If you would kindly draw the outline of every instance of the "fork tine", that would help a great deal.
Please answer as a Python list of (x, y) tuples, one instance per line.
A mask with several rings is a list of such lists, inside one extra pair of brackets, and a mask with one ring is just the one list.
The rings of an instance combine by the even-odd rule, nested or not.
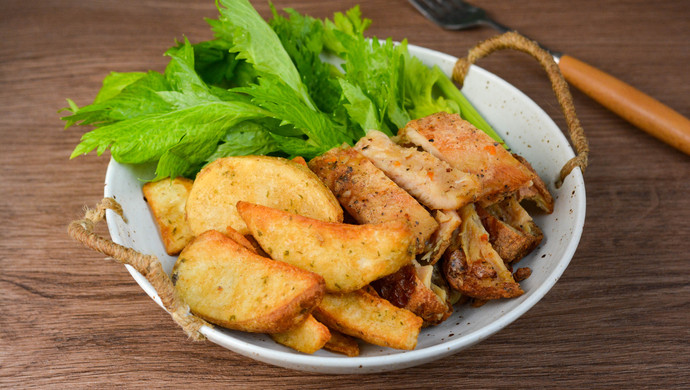
[(428, 18), (438, 23), (438, 20), (443, 14), (440, 9), (439, 5), (439, 1), (435, 0), (408, 0), (417, 10)]
[(448, 2), (449, 1), (443, 0), (434, 0), (433, 2), (435, 3), (437, 11), (440, 13), (438, 14), (444, 14), (448, 12), (452, 12), (453, 10), (453, 5)]
[(508, 31), (507, 27), (500, 25), (489, 19), (483, 9), (474, 6), (462, 0), (409, 0), (410, 3), (424, 16), (444, 28), (454, 30), (477, 26), (481, 24), (488, 25), (501, 31)]
[(446, 0), (446, 3), (451, 3), (455, 8), (459, 9), (472, 8), (473, 6), (463, 0)]
[(408, 0), (408, 2), (414, 6), (417, 10), (425, 14), (432, 10), (434, 10), (434, 4), (433, 0)]

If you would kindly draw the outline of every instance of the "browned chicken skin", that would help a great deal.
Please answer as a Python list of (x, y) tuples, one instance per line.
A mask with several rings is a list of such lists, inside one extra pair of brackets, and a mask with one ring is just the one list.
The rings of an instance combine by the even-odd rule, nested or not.
[(537, 247), (543, 238), (543, 234), (541, 230), (534, 222), (524, 208), (520, 205), (514, 195), (486, 208), (476, 205), (477, 213), (489, 235), (489, 241), (506, 264), (517, 262)]
[(392, 181), (366, 158), (354, 149), (338, 147), (330, 150), (325, 154), (310, 161), (309, 166), (334, 194), (345, 210), (359, 223), (378, 223), (401, 219), (406, 221), (416, 237), (416, 250), (418, 254), (424, 251), (431, 236), (437, 229), (439, 225), (429, 212), (410, 195)]
[(479, 180), (481, 188), (477, 199), (490, 203), (500, 199), (505, 195), (531, 185), (531, 181), (535, 175), (495, 141), (483, 132), (456, 114), (439, 113), (427, 117), (412, 121), (399, 131), (398, 135), (402, 144), (412, 144), (420, 147), (431, 154), (444, 161), (457, 170), (471, 174)]
[(452, 312), (452, 306), (445, 300), (440, 297), (420, 279), (414, 265), (407, 265), (395, 273), (371, 283), (381, 297), (389, 301), (395, 306), (408, 309), (420, 317), (424, 320), (424, 326), (428, 326), (437, 324), (448, 318)]
[(505, 265), (503, 261), (490, 244), (488, 234), (483, 227), (472, 203), (459, 210), (463, 221), (460, 234), (460, 249), (444, 254), (444, 273), (449, 284), (453, 289), (457, 290), (470, 297), (482, 300), (517, 297), (525, 293), (514, 279), (510, 271)]
[(513, 154), (514, 157), (523, 164), (526, 168), (532, 172), (534, 176), (532, 181), (532, 185), (518, 189), (518, 201), (529, 200), (535, 203), (537, 207), (548, 214), (552, 213), (554, 209), (554, 201), (544, 181), (538, 175), (530, 163), (525, 159), (517, 154)]

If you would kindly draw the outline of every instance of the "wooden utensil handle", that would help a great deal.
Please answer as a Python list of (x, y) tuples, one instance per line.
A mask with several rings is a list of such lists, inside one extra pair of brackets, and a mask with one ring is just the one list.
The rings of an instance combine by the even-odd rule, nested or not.
[(626, 120), (655, 137), (680, 150), (690, 156), (690, 121), (676, 111), (629, 85), (604, 72), (568, 55), (564, 55), (560, 58), (559, 67), (564, 77), (569, 83)]

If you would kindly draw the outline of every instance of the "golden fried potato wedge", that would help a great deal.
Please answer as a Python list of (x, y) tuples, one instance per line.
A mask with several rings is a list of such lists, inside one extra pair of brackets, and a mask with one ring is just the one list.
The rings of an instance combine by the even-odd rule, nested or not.
[(194, 182), (186, 207), (187, 219), (193, 233), (197, 236), (207, 230), (215, 230), (223, 232), (228, 225), (243, 235), (249, 232), (244, 222), (237, 213), (236, 204), (241, 200), (264, 205), (329, 222), (342, 222), (343, 212), (336, 198), (315, 174), (302, 164), (277, 157), (261, 156), (239, 156), (218, 159), (201, 170)]
[(227, 237), (236, 242), (236, 243), (253, 252), (256, 254), (260, 254), (260, 253), (255, 246), (255, 244), (250, 241), (251, 236), (249, 235), (246, 236), (241, 234), (232, 228), (228, 226), (224, 232)]
[(331, 334), (328, 328), (319, 322), (310, 314), (306, 320), (294, 328), (284, 332), (271, 334), (271, 338), (275, 341), (281, 344), (303, 353), (312, 354), (326, 345), (331, 338)]
[(359, 344), (355, 338), (346, 335), (335, 330), (329, 329), (331, 336), (330, 340), (325, 344), (323, 348), (332, 352), (343, 354), (347, 356), (352, 357), (359, 356), (360, 351)]
[(194, 239), (181, 253), (173, 269), (172, 280), (178, 294), (190, 307), (192, 313), (210, 322), (227, 328), (251, 332), (275, 333), (284, 332), (300, 324), (321, 300), (325, 291), (324, 279), (315, 273), (305, 271), (285, 263), (278, 262), (259, 256), (217, 231), (207, 231)]
[(295, 156), (291, 161), (295, 162), (303, 166), (308, 167), (306, 160), (301, 156)]
[(192, 180), (180, 177), (173, 179), (167, 178), (154, 182), (149, 182), (144, 185), (142, 190), (145, 198), (151, 209), (156, 223), (158, 226), (166, 252), (170, 255), (175, 255), (179, 253), (194, 236), (185, 219), (185, 205), (193, 184)]
[(273, 259), (288, 263), (303, 269), (315, 272), (325, 278), (327, 291), (338, 292), (347, 292), (360, 289), (372, 281), (392, 273), (413, 260), (415, 237), (404, 221), (392, 221), (379, 224), (353, 225), (325, 222), (260, 205), (238, 201), (237, 208), (252, 234), (262, 247)]
[(386, 300), (361, 290), (340, 294), (330, 293), (325, 295), (320, 305), (314, 310), (313, 315), (321, 322), (330, 328), (376, 345), (399, 349), (410, 350), (415, 348), (423, 320), (408, 310), (396, 307)]

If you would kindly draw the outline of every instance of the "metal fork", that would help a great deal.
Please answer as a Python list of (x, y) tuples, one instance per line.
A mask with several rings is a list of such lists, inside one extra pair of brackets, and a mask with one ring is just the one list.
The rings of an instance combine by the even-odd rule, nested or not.
[(489, 26), (503, 33), (511, 30), (509, 28), (488, 17), (484, 10), (463, 1), (455, 0), (410, 0), (410, 3), (422, 14), (443, 28), (451, 30), (460, 30), (481, 25)]
[[(624, 119), (653, 136), (690, 155), (690, 121), (676, 111), (620, 80), (602, 71), (571, 56), (542, 47), (554, 56), (564, 77), (569, 83)], [(461, 30), (478, 26), (489, 26), (502, 33), (513, 30), (489, 17), (483, 9), (469, 4), (462, 0), (408, 0), (419, 12), (438, 25), (448, 30)]]

